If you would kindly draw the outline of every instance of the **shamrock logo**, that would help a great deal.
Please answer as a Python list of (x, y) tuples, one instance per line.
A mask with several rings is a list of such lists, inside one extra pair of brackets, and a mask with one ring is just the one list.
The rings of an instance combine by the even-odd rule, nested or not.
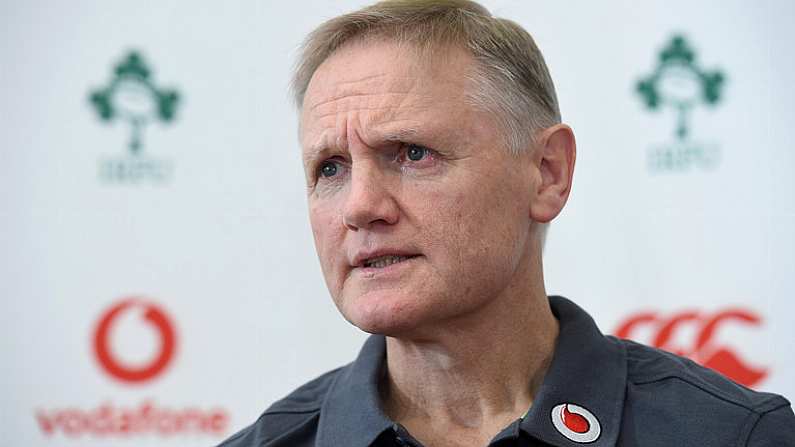
[(131, 128), (131, 136), (129, 146), (130, 151), (134, 154), (138, 154), (142, 147), (143, 127), (153, 120), (159, 120), (163, 122), (170, 122), (174, 119), (177, 105), (179, 101), (179, 94), (174, 90), (160, 89), (155, 86), (152, 80), (151, 71), (138, 52), (131, 51), (124, 60), (117, 65), (114, 70), (114, 75), (107, 87), (97, 89), (91, 92), (89, 99), (100, 119), (105, 122), (111, 122), (118, 118), (128, 122)]
[(660, 53), (657, 66), (651, 75), (639, 81), (636, 86), (636, 90), (647, 107), (651, 110), (657, 110), (666, 105), (674, 108), (677, 114), (677, 122), (676, 135), (678, 140), (682, 141), (686, 139), (689, 133), (688, 118), (690, 111), (700, 102), (708, 106), (715, 106), (720, 101), (725, 79), (724, 74), (717, 70), (710, 71), (702, 69), (697, 65), (695, 53), (684, 37), (680, 35), (675, 35), (670, 42)]

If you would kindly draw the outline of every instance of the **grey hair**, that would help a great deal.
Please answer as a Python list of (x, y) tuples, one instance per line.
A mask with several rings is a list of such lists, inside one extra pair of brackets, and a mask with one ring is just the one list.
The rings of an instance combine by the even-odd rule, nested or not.
[(387, 0), (329, 20), (309, 34), (302, 47), (292, 81), (292, 92), (296, 106), (301, 110), (308, 85), (317, 68), (339, 48), (350, 42), (372, 38), (389, 40), (401, 44), (408, 44), (426, 55), (434, 55), (454, 45), (467, 50), (476, 62), (474, 72), (468, 75), (474, 87), (467, 94), (468, 101), (474, 106), (491, 114), (505, 132), (505, 145), (516, 155), (533, 144), (535, 131), (561, 122), (557, 98), (552, 80), (542, 55), (530, 34), (513, 21), (494, 17), (486, 8), (471, 0)]

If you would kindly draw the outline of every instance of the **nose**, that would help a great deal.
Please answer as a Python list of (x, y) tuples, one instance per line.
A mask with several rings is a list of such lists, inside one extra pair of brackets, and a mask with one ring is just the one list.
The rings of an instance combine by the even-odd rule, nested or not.
[(356, 163), (352, 167), (349, 189), (345, 202), (343, 212), (343, 223), (349, 230), (356, 231), (363, 229), (370, 229), (375, 226), (382, 225), (392, 225), (398, 222), (399, 216), (399, 208), (390, 190), (388, 174), (383, 172), (373, 160)]

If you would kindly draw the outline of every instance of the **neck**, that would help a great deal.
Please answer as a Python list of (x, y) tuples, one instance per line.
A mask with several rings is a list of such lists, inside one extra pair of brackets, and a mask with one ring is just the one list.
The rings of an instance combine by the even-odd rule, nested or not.
[(512, 286), (474, 314), (440, 324), (431, 337), (426, 334), (420, 339), (387, 337), (387, 373), (382, 388), (384, 409), (392, 419), (405, 425), (411, 433), (431, 444), (430, 439), (451, 439), (450, 433), (459, 433), (462, 437), (455, 441), (457, 445), (485, 445), (490, 438), (529, 409), (551, 361), (558, 332), (558, 324), (549, 306), (538, 261), (537, 276), (525, 275), (528, 280)]

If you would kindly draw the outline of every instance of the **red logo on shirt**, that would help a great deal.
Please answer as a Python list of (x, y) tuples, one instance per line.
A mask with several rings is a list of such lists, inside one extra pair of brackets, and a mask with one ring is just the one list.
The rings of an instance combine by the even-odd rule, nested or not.
[[(761, 326), (761, 317), (746, 309), (728, 309), (712, 314), (706, 314), (694, 311), (686, 311), (667, 316), (652, 312), (642, 312), (630, 316), (619, 325), (614, 334), (620, 338), (633, 339), (637, 332), (644, 327), (650, 328), (653, 334), (648, 344), (689, 358), (705, 366), (721, 373), (738, 383), (751, 387), (763, 380), (769, 374), (766, 369), (753, 367), (743, 360), (730, 348), (715, 341), (715, 337), (719, 328), (729, 324), (740, 324), (754, 326)], [(674, 339), (677, 332), (689, 326), (696, 329), (694, 342), (689, 346), (674, 346)]]
[(597, 440), (601, 433), (601, 426), (597, 418), (588, 410), (581, 406), (570, 403), (562, 403), (554, 407), (551, 412), (551, 418), (554, 426), (563, 436), (572, 441), (580, 443), (589, 443)]
[[(129, 298), (121, 301), (109, 308), (101, 317), (94, 333), (94, 350), (99, 363), (107, 373), (119, 380), (129, 383), (138, 383), (150, 380), (163, 372), (173, 358), (176, 344), (176, 334), (171, 320), (162, 308), (152, 303), (136, 298)], [(159, 336), (159, 347), (156, 354), (152, 360), (143, 366), (133, 367), (126, 365), (117, 358), (110, 345), (110, 334), (113, 327), (123, 313), (136, 309), (142, 309), (142, 320), (156, 330)]]
[(585, 417), (579, 414), (570, 412), (567, 405), (565, 405), (562, 410), (562, 418), (565, 426), (577, 433), (585, 433), (589, 431), (590, 425)]

